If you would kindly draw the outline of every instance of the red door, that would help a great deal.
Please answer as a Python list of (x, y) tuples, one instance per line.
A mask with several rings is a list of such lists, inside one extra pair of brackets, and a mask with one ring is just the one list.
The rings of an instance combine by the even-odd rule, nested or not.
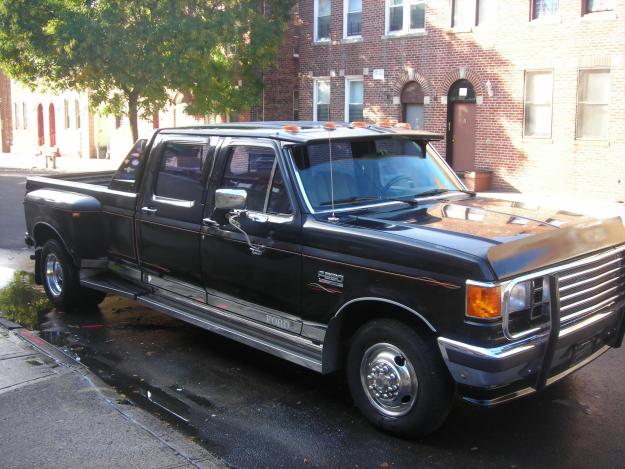
[(49, 136), (50, 146), (52, 147), (56, 146), (55, 122), (55, 109), (53, 104), (51, 103), (49, 106)]
[(39, 104), (37, 108), (37, 114), (38, 136), (38, 145), (40, 146), (44, 145), (45, 141), (44, 134), (44, 119), (43, 108), (42, 104)]
[(467, 102), (457, 101), (453, 103), (452, 140), (452, 166), (455, 171), (475, 171), (475, 103)]

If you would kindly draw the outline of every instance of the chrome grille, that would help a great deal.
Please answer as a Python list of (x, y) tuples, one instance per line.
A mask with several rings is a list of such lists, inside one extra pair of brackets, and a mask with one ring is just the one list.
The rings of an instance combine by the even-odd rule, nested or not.
[(563, 271), (558, 274), (559, 284), (561, 322), (566, 322), (592, 314), (625, 299), (625, 254), (621, 251), (602, 257), (598, 260), (577, 266)]

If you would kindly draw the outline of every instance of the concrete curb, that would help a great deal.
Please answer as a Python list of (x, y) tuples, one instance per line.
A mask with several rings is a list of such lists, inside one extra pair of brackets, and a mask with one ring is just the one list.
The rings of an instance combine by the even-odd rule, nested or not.
[(11, 340), (21, 342), (51, 362), (62, 369), (64, 373), (76, 373), (93, 390), (95, 395), (105, 402), (111, 409), (121, 416), (129, 423), (146, 433), (160, 445), (167, 448), (180, 457), (185, 461), (185, 467), (220, 469), (229, 467), (205, 449), (193, 442), (186, 436), (168, 426), (159, 419), (146, 411), (137, 407), (94, 374), (83, 364), (76, 360), (69, 354), (47, 342), (34, 333), (4, 318), (0, 318), (0, 332), (5, 331)]

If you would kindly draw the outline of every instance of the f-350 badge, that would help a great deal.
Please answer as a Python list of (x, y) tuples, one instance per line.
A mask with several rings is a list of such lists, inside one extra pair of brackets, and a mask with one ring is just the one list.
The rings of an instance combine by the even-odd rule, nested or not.
[(342, 274), (338, 274), (324, 271), (318, 271), (318, 281), (319, 283), (333, 286), (341, 288), (343, 287), (344, 276)]

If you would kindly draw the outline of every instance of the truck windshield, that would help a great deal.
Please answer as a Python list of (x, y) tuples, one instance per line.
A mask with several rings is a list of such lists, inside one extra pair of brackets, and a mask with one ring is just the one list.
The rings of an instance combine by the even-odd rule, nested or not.
[[(316, 142), (294, 147), (292, 154), (307, 198), (314, 211), (322, 211), (331, 209), (333, 187), (334, 203), (337, 208), (342, 208), (400, 199), (410, 200), (420, 196), (433, 195), (450, 191), (463, 191), (464, 189), (450, 170), (432, 148), (422, 142), (398, 137), (387, 137), (362, 140), (343, 140)], [(330, 161), (330, 151), (332, 156), (332, 172)]]

